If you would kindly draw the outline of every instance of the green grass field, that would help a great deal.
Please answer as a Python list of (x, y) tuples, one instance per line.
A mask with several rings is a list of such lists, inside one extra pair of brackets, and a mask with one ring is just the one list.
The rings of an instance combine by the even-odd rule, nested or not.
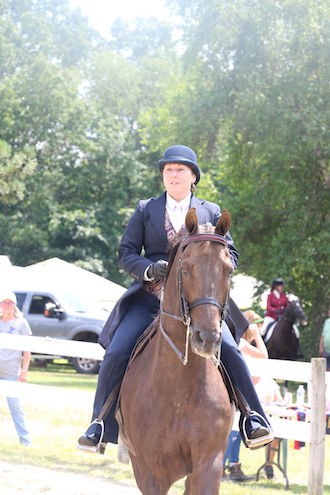
[[(15, 465), (26, 464), (49, 468), (55, 470), (87, 474), (92, 477), (134, 483), (134, 478), (131, 466), (119, 463), (117, 459), (117, 446), (108, 447), (104, 456), (82, 453), (76, 450), (76, 440), (86, 428), (90, 419), (92, 405), (82, 408), (75, 404), (48, 404), (43, 400), (33, 402), (29, 399), (24, 399), (24, 408), (31, 433), (33, 444), (31, 449), (20, 446), (7, 406), (5, 398), (0, 395), (0, 413), (1, 459)], [(29, 382), (44, 385), (51, 385), (94, 392), (97, 376), (79, 375), (69, 367), (59, 365), (41, 369), (32, 367), (29, 376)], [(297, 494), (307, 494), (309, 447), (307, 446), (300, 450), (288, 449), (288, 475), (290, 483), (290, 492)], [(243, 484), (224, 482), (221, 486), (221, 493), (227, 495), (248, 495), (258, 493), (265, 493), (269, 495), (286, 493), (281, 473), (275, 469), (276, 481), (268, 481), (264, 477), (258, 482), (253, 481)], [(241, 446), (241, 460), (245, 474), (254, 474), (264, 461), (264, 448), (253, 452)], [(324, 494), (330, 494), (330, 435), (326, 442), (326, 454), (324, 484)], [(180, 481), (172, 489), (171, 494), (183, 494), (183, 481)]]

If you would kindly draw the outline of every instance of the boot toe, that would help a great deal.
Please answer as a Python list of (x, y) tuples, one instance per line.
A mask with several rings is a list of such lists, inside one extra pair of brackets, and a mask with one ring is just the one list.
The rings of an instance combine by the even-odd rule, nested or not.
[(89, 434), (85, 434), (80, 437), (78, 441), (79, 446), (80, 445), (92, 447), (96, 447), (98, 444), (100, 440), (100, 435), (96, 433), (93, 433)]

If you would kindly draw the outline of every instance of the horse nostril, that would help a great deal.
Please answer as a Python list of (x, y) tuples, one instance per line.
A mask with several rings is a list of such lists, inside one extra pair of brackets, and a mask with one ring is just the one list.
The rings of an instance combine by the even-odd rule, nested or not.
[(197, 330), (195, 333), (195, 338), (197, 343), (202, 344), (208, 345), (211, 344), (219, 344), (221, 340), (221, 333), (213, 331), (209, 331)]
[(196, 341), (198, 344), (202, 344), (204, 340), (203, 339), (201, 334), (201, 330), (200, 332), (199, 330), (195, 332), (195, 337)]

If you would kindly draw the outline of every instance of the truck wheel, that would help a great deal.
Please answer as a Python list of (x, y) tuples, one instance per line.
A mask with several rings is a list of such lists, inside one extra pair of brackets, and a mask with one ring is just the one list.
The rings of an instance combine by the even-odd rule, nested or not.
[(78, 373), (87, 374), (98, 374), (101, 362), (102, 361), (91, 360), (93, 359), (81, 358), (72, 358), (72, 362), (73, 366)]

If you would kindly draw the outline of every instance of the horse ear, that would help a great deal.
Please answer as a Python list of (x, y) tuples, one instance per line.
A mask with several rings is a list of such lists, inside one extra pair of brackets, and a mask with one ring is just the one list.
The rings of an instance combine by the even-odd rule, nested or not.
[(228, 231), (229, 231), (231, 223), (231, 216), (228, 210), (224, 209), (221, 216), (218, 221), (215, 230), (216, 233), (220, 235), (225, 236)]
[(190, 234), (194, 234), (197, 232), (198, 226), (198, 221), (195, 208), (190, 208), (186, 215), (185, 223), (187, 231)]

